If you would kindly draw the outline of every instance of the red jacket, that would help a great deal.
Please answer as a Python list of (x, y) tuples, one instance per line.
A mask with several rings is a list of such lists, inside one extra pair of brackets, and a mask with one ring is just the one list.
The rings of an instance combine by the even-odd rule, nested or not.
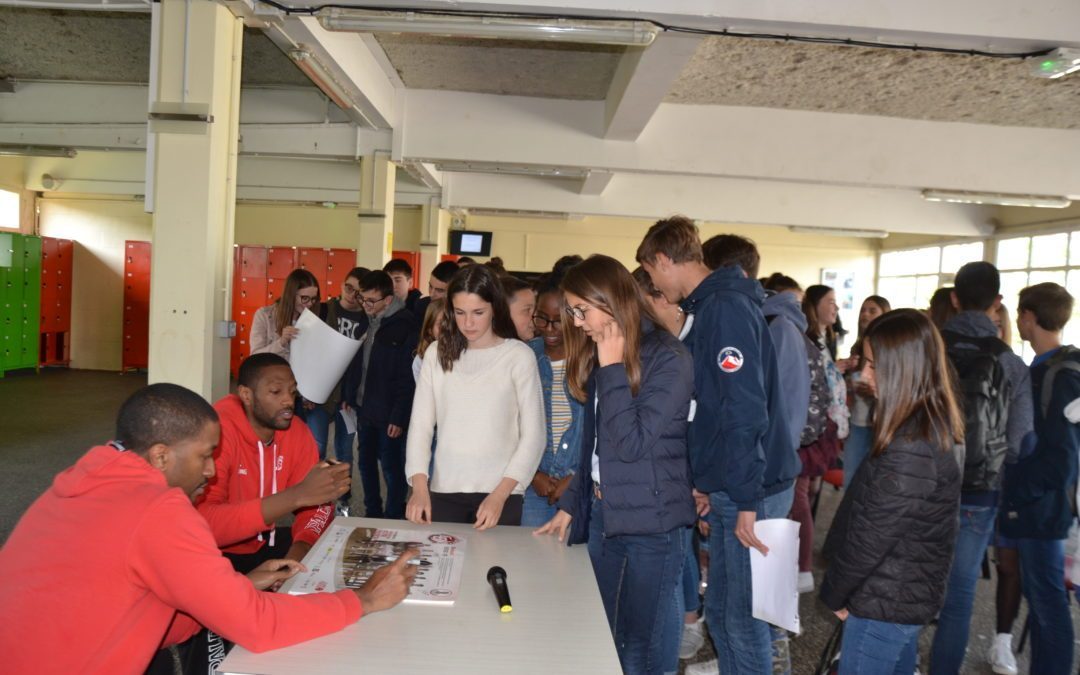
[(196, 621), (255, 652), (282, 647), (339, 630), (357, 620), (363, 611), (353, 591), (296, 596), (260, 592), (222, 556), (207, 525), (181, 490), (168, 487), (163, 474), (137, 455), (101, 445), (90, 450), (72, 467), (59, 474), (49, 489), (27, 510), (0, 553), (0, 653), (5, 673), (143, 673), (157, 648), (184, 640), (198, 629)]
[[(208, 522), (218, 544), (225, 552), (243, 554), (255, 553), (263, 546), (274, 524), (262, 521), (261, 498), (278, 493), (302, 481), (319, 460), (317, 446), (308, 428), (301, 420), (294, 418), (288, 430), (276, 432), (270, 445), (263, 445), (256, 435), (237, 396), (230, 394), (213, 405), (221, 421), (221, 440), (215, 452), (215, 477), (210, 480), (201, 499), (195, 506)], [(334, 517), (333, 506), (327, 504), (297, 510), (292, 528), (292, 540), (314, 544)]]

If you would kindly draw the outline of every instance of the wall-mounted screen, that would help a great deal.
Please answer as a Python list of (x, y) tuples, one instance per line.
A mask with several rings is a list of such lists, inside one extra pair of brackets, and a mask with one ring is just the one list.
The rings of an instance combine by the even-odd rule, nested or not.
[(450, 253), (456, 255), (489, 257), (491, 250), (492, 232), (453, 230), (450, 234)]

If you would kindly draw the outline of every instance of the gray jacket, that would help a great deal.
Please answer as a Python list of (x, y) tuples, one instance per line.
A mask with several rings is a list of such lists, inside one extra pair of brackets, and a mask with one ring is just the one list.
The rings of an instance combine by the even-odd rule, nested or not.
[(800, 447), (800, 437), (806, 423), (811, 390), (811, 379), (808, 365), (808, 355), (804, 335), (809, 324), (794, 293), (782, 292), (767, 296), (762, 306), (762, 312), (768, 321), (769, 329), (775, 349), (778, 372), (783, 373), (784, 385), (781, 393), (783, 409), (791, 418), (792, 449)]

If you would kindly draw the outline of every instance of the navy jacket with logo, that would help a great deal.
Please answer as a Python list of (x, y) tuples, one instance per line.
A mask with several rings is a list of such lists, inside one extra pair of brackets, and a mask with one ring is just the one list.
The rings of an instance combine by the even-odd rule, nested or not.
[(720, 268), (712, 272), (681, 304), (685, 312), (694, 315), (694, 324), (683, 342), (693, 355), (696, 396), (696, 415), (689, 427), (688, 442), (694, 487), (705, 493), (721, 491), (727, 494), (741, 511), (756, 510), (759, 501), (792, 485), (802, 467), (792, 443), (792, 416), (785, 409), (773, 343), (762, 310), (764, 291), (756, 280), (746, 278), (737, 266)]

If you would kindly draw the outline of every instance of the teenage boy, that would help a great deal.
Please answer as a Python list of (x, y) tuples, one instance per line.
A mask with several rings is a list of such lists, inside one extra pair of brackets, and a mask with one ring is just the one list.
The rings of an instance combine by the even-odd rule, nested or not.
[[(349, 465), (320, 463), (315, 441), (304, 422), (294, 418), (295, 379), (288, 363), (281, 356), (265, 353), (249, 356), (239, 367), (237, 393), (225, 397), (213, 405), (221, 421), (221, 443), (214, 454), (215, 476), (195, 506), (209, 524), (216, 541), (239, 572), (245, 573), (270, 557), (301, 560), (334, 517), (333, 503), (350, 489)], [(295, 517), (291, 528), (275, 528), (275, 522), (292, 513)]]
[(685, 217), (672, 217), (650, 227), (635, 256), (669, 302), (678, 303), (695, 320), (683, 343), (693, 352), (695, 365), (696, 411), (688, 433), (689, 455), (700, 513), (707, 514), (710, 527), (710, 583), (706, 592), (705, 617), (717, 651), (720, 673), (772, 673), (771, 631), (768, 623), (752, 618), (749, 547), (768, 553), (753, 531), (757, 519), (786, 517), (792, 505), (794, 480), (799, 472), (799, 462), (784, 420), (774, 347), (761, 310), (764, 295), (760, 285), (737, 267), (723, 267), (711, 272), (704, 262), (697, 226)]
[[(349, 272), (342, 286), (342, 292), (339, 298), (331, 298), (322, 308), (321, 316), (327, 324), (349, 339), (360, 340), (367, 328), (367, 316), (360, 301), (360, 280), (371, 270), (361, 267), (356, 267)], [(335, 427), (334, 442), (334, 450), (337, 461), (352, 464), (354, 432), (350, 433), (346, 427), (344, 415), (350, 408), (341, 395), (340, 381), (328, 401), (328, 411), (333, 417)], [(359, 356), (353, 359), (350, 368), (359, 367)], [(324, 455), (320, 454), (320, 460), (324, 459)]]
[(1075, 494), (1080, 446), (1080, 425), (1067, 419), (1065, 408), (1080, 401), (1080, 351), (1071, 346), (1062, 346), (1062, 332), (1072, 313), (1074, 299), (1064, 287), (1054, 283), (1042, 283), (1023, 289), (1019, 295), (1017, 325), (1020, 337), (1030, 343), (1036, 355), (1030, 366), (1036, 441), (1032, 451), (1007, 468), (1003, 488), (1003, 513), (999, 521), (1003, 535), (1015, 540), (1020, 557), (1021, 586), (1029, 604), (1032, 643), (1030, 672), (1051, 675), (1070, 673), (1073, 661), (1074, 637), (1068, 594), (1065, 587), (1064, 542), (1074, 518), (1072, 499)]
[(362, 589), (297, 596), (258, 592), (299, 572), (299, 563), (271, 560), (246, 577), (235, 572), (219, 551), (209, 526), (191, 505), (215, 474), (213, 455), (220, 429), (214, 409), (196, 394), (177, 385), (161, 383), (139, 389), (120, 408), (115, 441), (89, 450), (75, 465), (60, 473), (46, 492), (26, 511), (0, 553), (0, 574), (7, 581), (0, 585), (0, 650), (7, 673), (143, 673), (157, 647), (182, 641), (204, 625), (253, 651), (275, 649), (337, 631), (366, 614), (395, 606), (406, 594), (417, 569), (405, 562), (413, 553), (378, 571)]
[(998, 329), (993, 320), (1000, 305), (1000, 277), (997, 269), (988, 262), (973, 262), (965, 265), (957, 272), (951, 297), (958, 314), (947, 321), (942, 329), (942, 335), (960, 383), (958, 391), (965, 414), (965, 460), (960, 512), (960, 525), (943, 607), (940, 612), (931, 652), (930, 672), (936, 675), (954, 675), (960, 671), (964, 661), (977, 582), (983, 560), (994, 526), (999, 503), (1002, 467), (1005, 462), (1014, 463), (1021, 453), (1021, 444), (1034, 441), (1030, 376), (1027, 366), (998, 336)]
[(420, 290), (412, 289), (413, 270), (407, 261), (400, 259), (392, 259), (385, 264), (383, 269), (391, 278), (393, 286), (393, 294), (404, 303), (407, 310), (414, 311), (416, 302), (421, 296)]
[[(360, 281), (361, 300), (369, 322), (360, 352), (361, 366), (346, 379), (342, 388), (358, 415), (359, 467), (364, 493), (365, 513), (366, 517), (399, 519), (404, 517), (408, 487), (405, 474), (405, 431), (410, 417), (415, 384), (412, 374), (412, 363), (418, 340), (419, 327), (416, 318), (393, 292), (392, 280), (385, 271), (372, 271)], [(379, 471), (380, 464), (387, 491), (385, 509), (382, 501)]]
[(417, 301), (414, 308), (414, 312), (420, 324), (422, 324), (427, 308), (432, 300), (445, 298), (450, 281), (459, 268), (457, 263), (447, 260), (439, 263), (433, 268), (429, 276), (428, 295)]

